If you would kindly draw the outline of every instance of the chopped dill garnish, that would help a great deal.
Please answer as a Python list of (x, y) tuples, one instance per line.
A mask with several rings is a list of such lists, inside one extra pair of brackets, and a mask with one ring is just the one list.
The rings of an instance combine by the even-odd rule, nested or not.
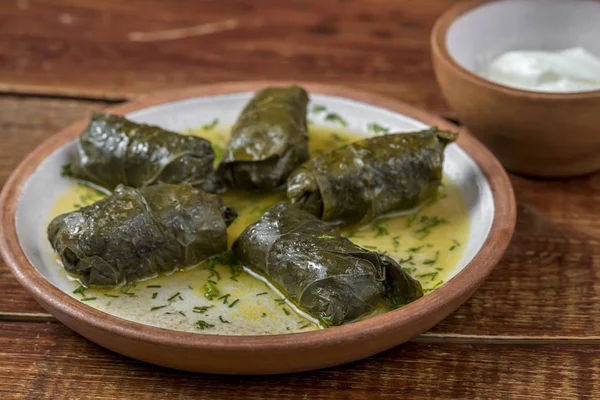
[(121, 293), (129, 296), (135, 296), (135, 293), (129, 291), (132, 287), (128, 284), (124, 286), (120, 289), (120, 291)]
[(75, 294), (79, 294), (84, 297), (85, 297), (85, 292), (87, 289), (87, 288), (81, 285), (71, 293)]
[(261, 293), (256, 294), (256, 296), (266, 295), (269, 293), (265, 292), (261, 292)]
[(373, 122), (374, 123), (369, 123), (367, 126), (368, 131), (378, 134), (381, 133), (388, 133), (390, 130), (390, 128), (384, 127), (381, 125), (377, 123)]
[(119, 298), (119, 296), (107, 293), (104, 293), (105, 298), (106, 297), (113, 298)]
[(263, 318), (267, 316), (267, 314), (263, 312), (262, 314), (261, 312), (261, 317), (263, 317)]
[(274, 299), (274, 301), (280, 304), (285, 304), (286, 300), (285, 298), (276, 298), (278, 299)]
[(207, 282), (213, 285), (217, 285), (217, 282), (209, 279), (208, 280)]
[(178, 311), (178, 315), (179, 314), (185, 317), (186, 316), (184, 312), (180, 311)]
[(312, 106), (311, 111), (311, 112), (317, 114), (326, 111), (327, 109), (325, 106), (316, 104)]
[(158, 294), (158, 292), (154, 292), (152, 295), (152, 299), (156, 299), (156, 298)]
[(451, 241), (454, 243), (449, 249), (449, 251), (452, 251), (456, 249), (456, 248), (461, 246), (461, 244), (457, 241), (454, 239)]
[(338, 114), (337, 113), (329, 112), (325, 117), (325, 121), (333, 122), (341, 124), (344, 128), (345, 127), (347, 126), (347, 122)]
[(332, 133), (331, 136), (333, 140), (341, 142), (344, 141), (344, 137), (343, 139), (339, 134), (335, 133)]
[(407, 227), (411, 227), (412, 224), (416, 219), (418, 215), (418, 213), (415, 213), (408, 217), (407, 222)]
[(418, 278), (431, 278), (430, 280), (432, 281), (437, 277), (438, 273), (437, 271), (435, 272), (433, 272), (425, 274), (417, 275)]
[(422, 234), (420, 235), (422, 236), (418, 239), (422, 239), (426, 237), (430, 234), (432, 229), (442, 224), (447, 223), (447, 220), (436, 216), (430, 217), (423, 216), (421, 219), (422, 226), (414, 232)]
[(220, 119), (216, 118), (209, 123), (202, 125), (202, 129), (205, 131), (209, 131), (216, 127), (218, 124), (219, 120)]
[(361, 246), (368, 249), (377, 250), (377, 247), (373, 246), (365, 245), (363, 246)]
[(291, 313), (287, 308), (283, 307), (282, 309), (285, 314), (289, 316), (290, 314), (291, 316)]
[(198, 320), (195, 325), (198, 329), (203, 330), (214, 327), (214, 325), (210, 324), (203, 320)]
[(436, 270), (441, 272), (443, 269), (444, 268), (438, 267), (434, 269), (436, 269)]
[(211, 258), (209, 262), (209, 264), (208, 268), (210, 272), (210, 274), (208, 278), (209, 280), (214, 277), (218, 280), (222, 279), (221, 278), (220, 274), (215, 268), (217, 263), (217, 259), (215, 258)]
[(386, 297), (386, 302), (389, 308), (392, 309), (396, 309), (408, 304), (406, 300), (398, 296), (389, 295), (387, 296)]
[(380, 219), (375, 221), (372, 225), (373, 229), (375, 233), (375, 238), (382, 236), (387, 236), (389, 233), (387, 229), (387, 225), (388, 219), (384, 218), (385, 219)]
[(149, 285), (147, 286), (145, 287), (147, 288), (161, 288), (161, 285)]
[(132, 297), (136, 297), (136, 294), (131, 292), (126, 292), (122, 294)]
[(411, 255), (405, 259), (401, 259), (397, 260), (398, 264), (401, 264), (409, 262), (413, 260), (413, 256)]
[(169, 305), (162, 305), (160, 306), (156, 306), (151, 308), (151, 311), (153, 311), (167, 307)]
[(414, 253), (417, 252), (425, 246), (423, 245), (420, 246), (411, 248), (410, 248), (405, 251), (408, 252)]
[(169, 297), (167, 301), (169, 301), (169, 302), (173, 300), (178, 297), (180, 297), (180, 292), (178, 292), (172, 296), (170, 298)]
[(392, 238), (392, 242), (395, 249), (399, 246), (400, 242), (399, 241), (399, 236), (396, 236)]
[(309, 325), (310, 327), (310, 323), (307, 323), (297, 328), (299, 329), (299, 330), (307, 328)]
[(222, 316), (220, 314), (219, 318), (220, 322), (225, 323), (230, 323), (230, 321), (224, 320)]
[(219, 296), (220, 293), (217, 287), (215, 282), (209, 280), (203, 287), (205, 292), (204, 296), (209, 300), (211, 300), (215, 297)]
[(435, 285), (430, 289), (435, 289), (441, 286), (444, 282), (445, 281), (441, 280), (437, 282), (436, 285)]
[(96, 300), (97, 298), (95, 297), (86, 297), (79, 300), (82, 301), (82, 302)]
[(192, 286), (188, 285), (188, 287), (190, 290), (194, 290)]
[(433, 259), (429, 259), (424, 261), (423, 264), (426, 265), (432, 265), (436, 263), (438, 259), (439, 255), (439, 250), (437, 250)]
[(333, 239), (337, 238), (335, 236), (327, 235), (323, 235), (316, 237), (319, 239)]
[(406, 273), (410, 275), (416, 272), (416, 268), (401, 267), (403, 268), (401, 269)]
[(230, 305), (229, 303), (228, 307), (231, 308), (239, 302), (239, 299), (234, 300)]
[(223, 304), (228, 304), (228, 299), (230, 296), (230, 294), (227, 294), (217, 298), (217, 300), (221, 300), (221, 299), (223, 300)]
[(331, 316), (322, 317), (321, 320), (323, 326), (328, 327), (332, 325), (333, 317), (333, 316), (329, 315)]
[(192, 311), (195, 313), (203, 314), (203, 313), (207, 312), (208, 309), (214, 307), (212, 306), (195, 306)]
[(232, 280), (237, 281), (237, 277), (241, 275), (243, 271), (243, 269), (242, 265), (236, 262), (234, 263), (229, 263), (228, 265), (231, 274), (229, 278)]

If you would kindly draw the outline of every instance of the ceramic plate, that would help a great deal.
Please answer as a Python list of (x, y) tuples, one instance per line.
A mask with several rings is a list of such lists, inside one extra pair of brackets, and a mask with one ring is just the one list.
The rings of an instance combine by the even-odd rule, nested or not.
[[(468, 234), (461, 246), (461, 253), (442, 284), (422, 298), (400, 309), (347, 325), (296, 333), (284, 333), (291, 323), (282, 317), (268, 319), (269, 329), (262, 331), (256, 321), (244, 322), (244, 314), (237, 314), (236, 324), (210, 333), (191, 329), (186, 317), (155, 318), (144, 295), (129, 303), (140, 307), (115, 307), (81, 302), (72, 295), (74, 284), (58, 267), (46, 238), (46, 227), (56, 201), (73, 187), (73, 182), (60, 176), (61, 167), (67, 163), (75, 148), (74, 140), (86, 126), (87, 121), (81, 121), (58, 133), (32, 152), (13, 174), (3, 190), (0, 208), (3, 233), (0, 244), (3, 256), (19, 281), (47, 310), (68, 326), (89, 339), (107, 348), (134, 358), (169, 367), (202, 372), (255, 374), (300, 371), (335, 365), (368, 356), (395, 346), (430, 328), (454, 310), (472, 294), (490, 272), (505, 250), (514, 229), (515, 215), (514, 198), (510, 182), (501, 166), (487, 150), (466, 132), (462, 132), (458, 142), (447, 147), (444, 168), (445, 176), (461, 194), (468, 213)], [(232, 124), (254, 91), (269, 85), (287, 85), (291, 82), (248, 82), (203, 86), (152, 95), (108, 110), (139, 122), (154, 124), (173, 131), (186, 131), (206, 124), (216, 117), (223, 125)], [(348, 125), (345, 129), (364, 136), (372, 135), (368, 125), (374, 121), (396, 132), (420, 130), (431, 125), (453, 130), (458, 128), (435, 116), (388, 98), (327, 85), (300, 82), (310, 93), (311, 101), (344, 118)], [(202, 295), (190, 286), (172, 278), (172, 287), (160, 289), (166, 293), (189, 290), (171, 314), (187, 315)], [(309, 116), (314, 123), (328, 125), (323, 115)], [(231, 308), (224, 306), (220, 316), (226, 320), (232, 317)]]

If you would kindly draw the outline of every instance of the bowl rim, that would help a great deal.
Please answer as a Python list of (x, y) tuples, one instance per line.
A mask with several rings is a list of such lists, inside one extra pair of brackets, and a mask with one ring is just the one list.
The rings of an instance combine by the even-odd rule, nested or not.
[(19, 283), (50, 313), (65, 316), (86, 326), (145, 343), (176, 347), (224, 351), (277, 350), (293, 346), (300, 348), (320, 348), (384, 333), (421, 320), (429, 314), (441, 313), (447, 304), (467, 298), (489, 274), (505, 252), (515, 228), (516, 218), (515, 198), (509, 177), (497, 159), (483, 145), (467, 132), (437, 116), (385, 96), (327, 84), (297, 81), (244, 81), (196, 86), (151, 94), (105, 110), (111, 113), (122, 114), (165, 103), (197, 97), (255, 91), (266, 86), (301, 85), (310, 93), (341, 97), (384, 108), (428, 124), (461, 131), (457, 143), (478, 166), (489, 183), (495, 205), (492, 225), (484, 243), (472, 260), (455, 276), (439, 289), (404, 307), (363, 321), (316, 331), (275, 335), (242, 336), (205, 334), (164, 329), (119, 318), (96, 309), (72, 297), (55, 286), (40, 274), (29, 261), (21, 247), (17, 233), (15, 219), (17, 207), (24, 186), (41, 162), (58, 149), (75, 139), (87, 125), (87, 120), (80, 120), (50, 137), (30, 153), (11, 174), (0, 195), (0, 253)]
[(447, 47), (446, 39), (449, 29), (458, 18), (471, 11), (482, 6), (493, 3), (508, 2), (513, 0), (473, 0), (468, 2), (455, 5), (450, 8), (441, 15), (437, 20), (431, 32), (430, 41), (433, 53), (439, 55), (439, 61), (444, 63), (450, 69), (472, 83), (478, 85), (483, 86), (489, 90), (501, 92), (505, 94), (533, 100), (564, 101), (581, 100), (594, 99), (600, 97), (600, 89), (581, 92), (571, 92), (561, 93), (543, 92), (514, 88), (493, 82), (478, 75), (460, 65), (450, 53)]

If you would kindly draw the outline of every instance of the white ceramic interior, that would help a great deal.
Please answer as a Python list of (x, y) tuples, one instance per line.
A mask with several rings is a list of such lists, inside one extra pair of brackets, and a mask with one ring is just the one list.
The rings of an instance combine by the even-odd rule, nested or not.
[(448, 52), (460, 66), (472, 72), (476, 72), (502, 53), (512, 50), (529, 50), (556, 51), (574, 47), (582, 47), (596, 56), (600, 58), (600, 2), (592, 0), (502, 0), (481, 5), (457, 18), (449, 28), (446, 40)]
[[(75, 143), (73, 142), (56, 151), (41, 163), (24, 186), (18, 205), (16, 217), (16, 228), (22, 248), (29, 260), (39, 273), (66, 293), (72, 292), (72, 285), (67, 285), (63, 275), (58, 273), (52, 256), (48, 256), (52, 251), (46, 237), (46, 231), (50, 211), (60, 195), (65, 193), (71, 183), (60, 175), (61, 167), (69, 161), (75, 149)], [(470, 262), (482, 246), (487, 237), (491, 227), (494, 215), (494, 202), (489, 184), (477, 164), (455, 143), (447, 148), (444, 169), (446, 174), (459, 188), (466, 201), (470, 216), (470, 236), (462, 258), (450, 276), (454, 276)], [(253, 95), (249, 92), (189, 99), (167, 103), (147, 108), (128, 114), (127, 117), (135, 121), (158, 125), (168, 130), (179, 131), (197, 127), (212, 121), (215, 117), (225, 123), (233, 123), (243, 107)], [(423, 123), (395, 112), (363, 103), (338, 97), (314, 94), (310, 96), (313, 103), (323, 105), (342, 116), (348, 123), (348, 129), (367, 136), (367, 124), (374, 121), (397, 132), (419, 130), (427, 127)], [(318, 116), (310, 115), (313, 122), (326, 124)]]

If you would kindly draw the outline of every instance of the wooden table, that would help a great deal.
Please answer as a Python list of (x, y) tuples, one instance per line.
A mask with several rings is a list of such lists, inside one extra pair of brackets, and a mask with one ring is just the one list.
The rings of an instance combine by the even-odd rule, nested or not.
[[(0, 399), (42, 399), (189, 398), (232, 399), (285, 398), (327, 399), (332, 398), (528, 398), (551, 399), (591, 398), (600, 396), (600, 242), (600, 174), (575, 179), (539, 181), (513, 176), (520, 214), (515, 237), (503, 261), (473, 298), (435, 328), (404, 345), (366, 360), (315, 372), (269, 377), (213, 376), (179, 372), (149, 365), (114, 354), (80, 337), (48, 315), (17, 283), (4, 264), (0, 264)], [(183, 1), (103, 0), (4, 0), (0, 4), (0, 183), (4, 183), (13, 168), (32, 149), (55, 131), (109, 105), (149, 91), (226, 80), (271, 79), (298, 79), (328, 82), (379, 92), (446, 115), (448, 110), (434, 81), (429, 54), (428, 35), (434, 21), (454, 0), (187, 0)]]

